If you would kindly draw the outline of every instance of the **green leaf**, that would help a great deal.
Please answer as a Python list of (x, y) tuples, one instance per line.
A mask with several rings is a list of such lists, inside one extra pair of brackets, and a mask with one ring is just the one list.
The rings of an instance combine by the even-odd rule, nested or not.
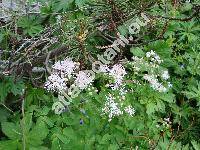
[(18, 140), (7, 140), (5, 141), (0, 141), (0, 150), (19, 150), (20, 148), (19, 149), (20, 142), (19, 144)]
[(1, 124), (3, 133), (10, 139), (17, 140), (15, 139), (20, 139), (21, 137), (21, 131), (19, 125), (15, 124), (11, 122), (2, 122)]
[(3, 83), (0, 83), (0, 101), (3, 102), (7, 96), (10, 90), (9, 89), (7, 85), (8, 84)]
[(117, 144), (113, 145), (115, 144), (111, 144), (108, 148), (108, 150), (118, 150), (119, 148), (119, 146)]
[(0, 83), (0, 101), (4, 101), (8, 94), (11, 93), (15, 95), (15, 96), (17, 95), (21, 95), (23, 93), (24, 85), (22, 81), (13, 81), (15, 80), (11, 77), (7, 77), (3, 79)]
[[(32, 121), (32, 117), (33, 113), (32, 112), (28, 113), (30, 112), (26, 112), (25, 117), (23, 118), (25, 122), (25, 126), (24, 127), (25, 133), (28, 133), (30, 130), (32, 126), (33, 122)], [(23, 120), (22, 119), (22, 121), (23, 121)]]
[(4, 108), (0, 108), (0, 114), (1, 118), (0, 116), (0, 122), (6, 122), (8, 117), (10, 116), (9, 112), (5, 109)]
[(175, 98), (175, 95), (170, 93), (166, 94), (164, 94), (160, 95), (160, 98), (165, 101), (171, 103), (173, 103)]
[(145, 54), (142, 49), (141, 49), (138, 47), (134, 48), (136, 47), (134, 47), (130, 49), (131, 53), (136, 56), (143, 57), (145, 56)]
[(155, 51), (161, 58), (162, 59), (165, 61), (165, 59), (170, 58), (171, 58), (172, 50), (169, 43), (167, 41), (163, 41), (163, 40), (161, 41), (157, 41), (153, 43), (148, 46), (148, 50), (151, 49)]
[(164, 112), (165, 108), (165, 105), (163, 101), (157, 101), (157, 106), (156, 110), (162, 112)]
[(108, 134), (105, 134), (102, 138), (100, 142), (100, 144), (108, 144), (112, 136), (107, 133)]
[(87, 1), (88, 0), (75, 0), (75, 4), (80, 8), (82, 8)]
[(4, 35), (5, 34), (0, 33), (0, 43), (3, 41)]
[(61, 150), (62, 149), (60, 140), (56, 137), (57, 138), (53, 138), (51, 146), (51, 150)]
[(29, 146), (29, 150), (50, 150), (46, 147), (42, 146), (35, 147), (31, 146), (30, 148)]
[(193, 141), (191, 142), (193, 147), (195, 150), (199, 150), (200, 148), (200, 144), (199, 144), (195, 141)]
[(63, 130), (63, 134), (71, 140), (76, 141), (77, 138), (75, 130), (74, 130), (70, 127), (68, 127)]
[(65, 144), (68, 144), (70, 142), (69, 138), (68, 138), (61, 134), (58, 134), (56, 135), (61, 142)]
[(61, 10), (65, 11), (70, 8), (71, 4), (75, 1), (73, 0), (59, 0), (57, 5), (56, 6), (56, 11), (61, 11)]
[(33, 37), (34, 36), (41, 31), (42, 31), (43, 28), (41, 24), (39, 23), (41, 23), (39, 19), (34, 16), (29, 16), (31, 17), (23, 17), (20, 19), (19, 19), (17, 23), (19, 27), (23, 28), (24, 35), (25, 34), (27, 34)]
[(27, 137), (28, 139), (27, 138), (28, 143), (32, 144), (30, 145), (38, 146), (42, 144), (44, 139), (45, 139), (48, 134), (49, 131), (47, 127), (46, 126), (45, 122), (43, 121), (37, 121), (36, 125), (35, 125), (31, 131), (29, 133)]
[(12, 83), (10, 91), (16, 96), (16, 95), (20, 95), (23, 94), (23, 91), (25, 87), (22, 81), (19, 81), (15, 83), (13, 82), (12, 81), (13, 85)]
[(148, 103), (146, 106), (146, 113), (149, 115), (155, 112), (156, 110), (156, 104), (152, 103)]

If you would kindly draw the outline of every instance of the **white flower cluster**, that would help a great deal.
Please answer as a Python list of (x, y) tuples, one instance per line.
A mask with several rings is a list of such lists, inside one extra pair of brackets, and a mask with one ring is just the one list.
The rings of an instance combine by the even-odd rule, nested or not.
[(101, 73), (105, 73), (109, 72), (110, 69), (109, 68), (107, 65), (100, 65), (99, 70)]
[(119, 105), (119, 104), (114, 101), (115, 99), (116, 98), (111, 96), (113, 95), (109, 94), (109, 96), (106, 96), (106, 100), (107, 98), (105, 105), (105, 106), (102, 110), (102, 111), (104, 114), (108, 114), (109, 120), (107, 121), (111, 121), (113, 117), (119, 116), (123, 114), (123, 111), (120, 110)]
[(132, 64), (134, 65), (133, 68), (137, 75), (137, 73), (142, 69), (140, 68), (142, 64), (144, 66), (147, 68), (158, 68), (159, 66), (163, 61), (158, 54), (156, 54), (152, 49), (151, 51), (146, 53), (146, 58), (148, 60), (145, 60), (145, 58), (142, 57), (140, 58), (136, 56), (134, 56), (132, 57), (133, 61)]
[(59, 92), (60, 93), (67, 90), (68, 89), (67, 85), (69, 80), (70, 81), (73, 80), (75, 85), (80, 89), (82, 90), (86, 88), (90, 85), (93, 80), (86, 72), (87, 71), (79, 71), (79, 73), (76, 73), (79, 67), (79, 63), (77, 62), (72, 61), (72, 59), (70, 58), (66, 58), (65, 60), (61, 61), (57, 61), (52, 67), (52, 73), (48, 78), (48, 79), (45, 84), (44, 87), (49, 91)]
[(59, 73), (61, 77), (66, 77), (70, 78), (72, 74), (73, 72), (74, 74), (75, 69), (77, 69), (79, 65), (79, 63), (75, 62), (73, 62), (71, 58), (66, 58), (65, 60), (61, 61), (57, 61), (52, 67), (54, 71), (55, 72)]
[(107, 86), (107, 87), (111, 87), (114, 90), (119, 88), (122, 84), (124, 76), (127, 74), (124, 67), (123, 68), (122, 64), (116, 64), (110, 68), (106, 65), (101, 65), (99, 66), (99, 70), (100, 72), (106, 74), (104, 75), (108, 75), (113, 78), (115, 83), (108, 85)]
[(136, 56), (133, 56), (132, 58), (134, 62), (132, 63), (135, 64), (135, 62), (139, 62), (142, 63), (144, 62), (144, 58), (142, 57), (140, 58)]
[(48, 78), (48, 79), (45, 84), (44, 87), (49, 91), (59, 92), (67, 89), (67, 86), (65, 82), (65, 79), (60, 77), (58, 74), (51, 74)]
[(88, 87), (93, 81), (93, 80), (87, 73), (83, 71), (79, 71), (79, 74), (78, 72), (77, 77), (74, 82), (77, 87), (78, 87), (82, 90)]
[[(132, 58), (133, 60), (134, 61), (129, 64), (133, 65), (134, 74), (137, 75), (141, 75), (145, 71), (149, 73), (143, 75), (143, 79), (147, 80), (150, 84), (150, 85), (153, 89), (158, 91), (161, 92), (166, 92), (168, 88), (172, 87), (171, 83), (170, 82), (166, 82), (168, 83), (168, 87), (165, 87), (163, 84), (165, 82), (170, 78), (168, 70), (163, 70), (160, 66), (160, 64), (164, 61), (158, 56), (160, 55), (156, 54), (152, 49), (151, 51), (146, 53), (146, 58), (140, 57), (142, 58), (136, 57), (138, 56), (133, 56)], [(162, 79), (163, 83), (161, 83), (160, 79)], [(163, 71), (160, 71), (161, 70)], [(161, 78), (158, 78), (159, 77)]]
[[(125, 96), (128, 91), (126, 90), (124, 86), (123, 86), (121, 87), (120, 87), (119, 91), (119, 95), (120, 95), (122, 100), (125, 100)], [(119, 98), (120, 98), (120, 97), (119, 96)], [(121, 100), (120, 99), (120, 101), (121, 101)]]
[(168, 80), (170, 77), (168, 71), (167, 70), (162, 72), (164, 73), (160, 76), (165, 80)]
[(158, 66), (159, 65), (151, 62), (150, 63), (147, 61), (142, 57), (140, 58), (136, 56), (134, 56), (132, 57), (133, 61), (129, 63), (133, 65), (134, 73), (134, 74), (138, 75), (136, 74), (140, 74), (138, 73), (143, 70), (145, 66), (146, 69), (157, 68)]
[(128, 106), (126, 106), (124, 110), (124, 111), (130, 115), (131, 116), (133, 116), (135, 113), (135, 109), (130, 105)]
[(111, 85), (112, 89), (117, 89), (121, 84), (122, 86), (122, 82), (125, 75), (127, 74), (124, 67), (120, 64), (117, 64), (113, 66), (112, 69), (109, 70), (109, 75), (113, 77), (115, 82), (115, 84)]
[(151, 60), (151, 64), (160, 64), (164, 61), (160, 59), (159, 55), (157, 55), (152, 49), (151, 51), (146, 53), (146, 57), (150, 59)]
[(166, 92), (167, 91), (167, 87), (166, 89), (161, 83), (160, 84), (157, 78), (153, 75), (151, 75), (145, 74), (143, 78), (148, 81), (153, 89), (158, 91), (161, 92)]
[(110, 93), (107, 97), (106, 95), (106, 101), (104, 107), (103, 106), (102, 111), (104, 115), (108, 115), (109, 119), (108, 121), (110, 122), (113, 118), (124, 114), (125, 113), (131, 116), (132, 118), (135, 113), (135, 109), (130, 105), (124, 107), (123, 102), (118, 103), (117, 101), (116, 103), (117, 99), (112, 95)]
[(161, 120), (160, 125), (157, 124), (156, 127), (159, 128), (163, 129), (164, 128), (169, 128), (172, 123), (170, 120), (170, 118), (165, 118)]

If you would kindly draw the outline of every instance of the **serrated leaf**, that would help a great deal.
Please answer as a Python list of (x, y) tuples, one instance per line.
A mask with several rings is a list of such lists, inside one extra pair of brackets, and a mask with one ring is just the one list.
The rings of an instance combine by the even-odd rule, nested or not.
[(142, 49), (141, 49), (137, 47), (138, 48), (131, 48), (130, 51), (133, 55), (141, 57), (144, 57), (145, 55), (145, 54)]
[(171, 103), (175, 102), (174, 101), (175, 95), (170, 93), (166, 94), (164, 94), (160, 95), (160, 98), (165, 101)]
[(56, 9), (55, 7), (56, 11), (61, 11), (59, 10), (67, 11), (65, 10), (69, 9), (70, 5), (75, 1), (73, 0), (59, 0), (57, 6), (56, 4)]
[(42, 144), (44, 139), (45, 139), (48, 134), (49, 131), (47, 127), (46, 126), (45, 122), (43, 121), (37, 121), (36, 125), (33, 127), (33, 129), (29, 132), (27, 138), (28, 136), (28, 143), (32, 144), (30, 145), (38, 146)]
[(70, 127), (68, 127), (63, 130), (63, 134), (71, 140), (76, 140), (77, 139), (76, 132)]
[(107, 133), (108, 134), (105, 134), (102, 138), (100, 142), (100, 144), (105, 144), (109, 143), (109, 139), (110, 140), (112, 136)]
[(0, 122), (6, 122), (8, 117), (11, 115), (9, 113), (6, 109), (0, 108), (0, 114), (1, 118), (0, 116)]
[(149, 115), (155, 112), (156, 110), (156, 104), (152, 103), (148, 103), (146, 106), (146, 113)]
[(3, 133), (10, 139), (17, 140), (15, 139), (20, 139), (21, 137), (21, 131), (19, 125), (15, 124), (11, 122), (2, 122), (1, 124)]
[(200, 144), (199, 144), (195, 141), (193, 141), (191, 142), (193, 147), (195, 150), (199, 150), (200, 148)]
[(75, 4), (80, 8), (82, 8), (87, 1), (88, 0), (75, 0)]
[(21, 144), (17, 141), (19, 140), (7, 140), (5, 141), (0, 141), (0, 150), (17, 150), (20, 148), (18, 146)]
[(13, 83), (11, 87), (11, 92), (15, 95), (19, 95), (17, 94), (21, 95), (23, 92), (23, 90), (25, 87), (23, 83), (24, 82), (18, 81), (20, 82), (16, 82), (15, 85), (13, 81), (12, 83)]
[(51, 145), (51, 150), (61, 150), (62, 149), (60, 141), (57, 137), (53, 139)]
[(68, 144), (70, 142), (69, 138), (68, 138), (61, 134), (58, 134), (56, 135), (61, 142), (65, 144)]
[(4, 35), (5, 34), (0, 33), (0, 43), (3, 41)]

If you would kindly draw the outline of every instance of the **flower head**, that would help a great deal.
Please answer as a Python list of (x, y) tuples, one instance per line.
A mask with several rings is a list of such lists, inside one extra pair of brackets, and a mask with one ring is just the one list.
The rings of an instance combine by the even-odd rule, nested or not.
[(79, 73), (78, 73), (76, 78), (74, 82), (76, 86), (83, 90), (84, 89), (88, 87), (93, 81), (93, 78), (88, 74), (84, 71), (79, 71)]
[(166, 80), (170, 78), (168, 71), (164, 71), (162, 75), (160, 76), (165, 80)]
[(159, 91), (160, 92), (166, 92), (167, 90), (167, 88), (165, 87), (160, 83), (159, 82), (155, 75), (151, 75), (145, 74), (143, 78), (149, 82), (151, 87), (155, 90)]
[(135, 109), (130, 105), (126, 107), (125, 107), (124, 111), (131, 116), (133, 116), (135, 113)]
[(70, 78), (72, 74), (73, 72), (74, 74), (74, 70), (78, 67), (78, 63), (76, 62), (74, 62), (70, 59), (72, 58), (66, 58), (66, 59), (62, 61), (58, 61), (51, 67), (53, 68), (55, 72), (59, 72), (60, 73), (62, 77), (66, 77)]
[(110, 68), (109, 75), (112, 76), (114, 78), (115, 84), (113, 86), (114, 90), (115, 89), (121, 85), (124, 77), (127, 73), (126, 72), (124, 67), (120, 64), (117, 64), (113, 66), (111, 70)]
[(58, 74), (52, 74), (48, 77), (48, 81), (47, 81), (44, 86), (47, 90), (51, 91), (55, 91), (60, 92), (67, 89), (67, 85), (65, 83), (65, 79), (60, 77)]
[(111, 121), (113, 117), (117, 116), (121, 116), (119, 115), (123, 114), (123, 111), (121, 111), (118, 103), (114, 101), (116, 100), (115, 99), (110, 93), (109, 96), (106, 96), (106, 100), (107, 98), (104, 108), (103, 107), (102, 111), (104, 114), (108, 114), (109, 120), (110, 121)]

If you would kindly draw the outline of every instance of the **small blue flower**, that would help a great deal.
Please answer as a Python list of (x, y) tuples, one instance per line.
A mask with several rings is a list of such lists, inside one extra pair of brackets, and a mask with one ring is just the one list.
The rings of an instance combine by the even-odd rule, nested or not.
[(80, 119), (80, 125), (83, 125), (84, 123), (83, 119)]

